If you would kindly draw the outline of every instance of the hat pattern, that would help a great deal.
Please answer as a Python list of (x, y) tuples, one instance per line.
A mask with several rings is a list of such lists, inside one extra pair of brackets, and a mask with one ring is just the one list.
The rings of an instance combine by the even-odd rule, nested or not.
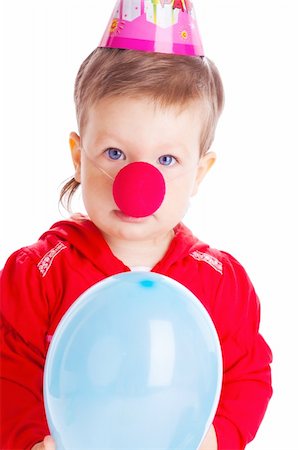
[(194, 7), (191, 0), (117, 0), (112, 16), (105, 33), (99, 45), (100, 47), (104, 47), (128, 49), (152, 52), (158, 52), (194, 56), (204, 56), (203, 48), (196, 20)]

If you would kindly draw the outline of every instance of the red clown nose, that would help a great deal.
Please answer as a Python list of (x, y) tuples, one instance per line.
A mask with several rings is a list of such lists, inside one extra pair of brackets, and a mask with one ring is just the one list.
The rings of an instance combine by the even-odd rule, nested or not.
[(128, 216), (137, 218), (146, 217), (154, 214), (161, 205), (165, 196), (166, 188), (163, 176), (159, 170), (151, 164), (144, 162), (136, 162), (127, 165), (118, 173), (114, 181), (113, 188), (113, 194), (115, 202), (121, 211)]

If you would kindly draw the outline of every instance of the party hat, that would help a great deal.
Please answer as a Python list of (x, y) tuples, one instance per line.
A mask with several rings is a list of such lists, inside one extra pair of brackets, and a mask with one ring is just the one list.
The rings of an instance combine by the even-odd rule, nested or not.
[(200, 35), (197, 24), (194, 7), (191, 0), (117, 0), (111, 19), (100, 43), (98, 47), (102, 47), (137, 50), (148, 52), (154, 52), (193, 56), (204, 56), (203, 48)]

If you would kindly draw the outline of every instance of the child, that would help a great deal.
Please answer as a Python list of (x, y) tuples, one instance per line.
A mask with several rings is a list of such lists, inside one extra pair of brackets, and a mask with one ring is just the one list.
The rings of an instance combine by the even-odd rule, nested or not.
[[(259, 333), (259, 301), (245, 270), (231, 255), (211, 248), (196, 238), (182, 223), (190, 198), (196, 194), (199, 184), (215, 161), (215, 154), (210, 150), (217, 122), (223, 106), (223, 91), (220, 76), (214, 64), (203, 56), (199, 36), (195, 28), (191, 2), (153, 2), (153, 11), (149, 7), (151, 2), (139, 2), (142, 9), (138, 10), (134, 1), (134, 16), (126, 20), (121, 17), (130, 2), (118, 2), (112, 21), (101, 45), (83, 63), (76, 78), (75, 95), (79, 133), (71, 132), (70, 145), (76, 175), (62, 190), (61, 199), (69, 203), (80, 184), (87, 216), (77, 215), (55, 224), (33, 245), (19, 250), (9, 258), (1, 274), (1, 341), (2, 345), (1, 390), (1, 449), (55, 449), (55, 444), (49, 434), (43, 404), (42, 386), (45, 358), (51, 338), (62, 316), (82, 292), (100, 280), (117, 273), (138, 269), (149, 270), (172, 277), (190, 289), (204, 305), (213, 319), (222, 347), (224, 370), (222, 392), (216, 416), (200, 450), (241, 450), (253, 439), (262, 420), (272, 393), (270, 371), (271, 351)], [(136, 175), (136, 188), (125, 207), (114, 185), (121, 172), (139, 161), (147, 164), (136, 166), (141, 170)], [(138, 180), (150, 169), (164, 182), (165, 190), (147, 198), (147, 211), (140, 213), (145, 192), (138, 191)], [(159, 30), (151, 44), (136, 32), (144, 33), (144, 26), (122, 38), (122, 29), (129, 31), (140, 18)], [(166, 11), (171, 11), (171, 20), (181, 27), (181, 40), (191, 40), (191, 44), (175, 42)], [(172, 45), (165, 45), (165, 30), (170, 28)], [(135, 182), (131, 171), (128, 183)], [(161, 18), (161, 28), (156, 22)]]

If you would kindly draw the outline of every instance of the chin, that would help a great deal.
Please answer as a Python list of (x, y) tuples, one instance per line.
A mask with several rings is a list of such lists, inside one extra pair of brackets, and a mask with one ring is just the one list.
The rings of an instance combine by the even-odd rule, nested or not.
[(117, 233), (117, 237), (124, 240), (131, 241), (139, 241), (146, 240), (152, 238), (155, 233), (154, 230), (146, 230), (145, 227), (135, 224), (130, 225), (132, 226), (122, 227), (120, 228)]

